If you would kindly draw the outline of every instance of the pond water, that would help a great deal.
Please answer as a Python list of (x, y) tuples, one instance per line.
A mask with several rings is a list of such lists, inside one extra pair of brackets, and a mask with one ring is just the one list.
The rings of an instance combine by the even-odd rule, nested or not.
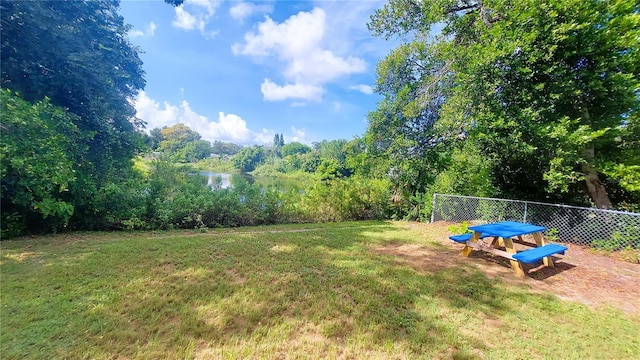
[(206, 180), (206, 185), (211, 187), (220, 182), (220, 187), (224, 189), (229, 188), (233, 188), (233, 184), (242, 179), (246, 180), (249, 184), (257, 184), (263, 189), (268, 190), (289, 191), (292, 189), (301, 190), (305, 188), (306, 182), (295, 179), (279, 177), (266, 177), (252, 176), (248, 174), (235, 174), (212, 172), (202, 171), (198, 173)]

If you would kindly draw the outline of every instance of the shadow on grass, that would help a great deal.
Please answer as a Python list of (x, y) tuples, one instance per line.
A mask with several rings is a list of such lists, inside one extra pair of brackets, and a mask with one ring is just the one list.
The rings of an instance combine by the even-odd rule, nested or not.
[[(544, 280), (557, 275), (563, 272), (572, 270), (578, 266), (565, 262), (560, 257), (552, 256), (554, 267), (547, 267), (541, 264), (541, 261), (534, 264), (523, 264), (523, 269), (527, 277), (537, 280)], [(507, 269), (511, 269), (511, 265), (509, 260), (505, 258), (480, 251), (473, 251), (469, 257), (471, 259), (483, 260), (489, 262)]]
[[(459, 348), (482, 349), (486, 346), (481, 340), (463, 333), (457, 328), (466, 321), (450, 322), (451, 317), (472, 317), (478, 314), (497, 316), (507, 311), (504, 289), (478, 271), (466, 266), (440, 266), (431, 271), (419, 271), (391, 256), (370, 250), (374, 244), (403, 244), (408, 240), (397, 236), (398, 229), (388, 224), (365, 228), (327, 229), (295, 233), (280, 233), (207, 235), (157, 240), (139, 239), (85, 246), (83, 255), (49, 266), (21, 281), (18, 275), (9, 281), (20, 281), (28, 290), (17, 292), (16, 303), (24, 296), (38, 296), (39, 301), (12, 304), (13, 314), (27, 316), (15, 319), (10, 325), (20, 327), (13, 335), (3, 331), (3, 353), (9, 358), (56, 354), (60, 357), (135, 357), (142, 354), (149, 358), (185, 351), (188, 358), (199, 347), (222, 348), (244, 342), (269, 342), (268, 351), (306, 351), (297, 338), (312, 331), (324, 347), (345, 347), (347, 338), (354, 347), (385, 353), (388, 344), (394, 344), (413, 355), (447, 353), (453, 356)], [(4, 348), (19, 343), (19, 337), (30, 333), (31, 340), (18, 349)], [(23, 264), (11, 260), (12, 274), (19, 274)], [(32, 314), (47, 314), (34, 321)], [(55, 258), (56, 254), (44, 254), (48, 258)]]

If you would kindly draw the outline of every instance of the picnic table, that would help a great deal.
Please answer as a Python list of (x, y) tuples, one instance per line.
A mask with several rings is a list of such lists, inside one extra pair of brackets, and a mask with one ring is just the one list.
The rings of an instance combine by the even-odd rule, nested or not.
[[(521, 263), (534, 263), (542, 259), (544, 266), (554, 267), (554, 265), (550, 255), (560, 253), (564, 254), (567, 248), (561, 245), (555, 244), (548, 244), (542, 235), (546, 228), (542, 226), (511, 221), (505, 221), (501, 222), (467, 227), (474, 232), (470, 234), (453, 235), (449, 238), (457, 242), (465, 243), (465, 247), (462, 251), (462, 256), (468, 257), (474, 250), (488, 252), (509, 259), (512, 267), (516, 275), (520, 277), (526, 276)], [(514, 245), (514, 238), (518, 239), (520, 243), (524, 243), (522, 236), (530, 235), (535, 239), (536, 247), (518, 252)], [(488, 243), (483, 239), (492, 238), (492, 240)], [(499, 249), (504, 246), (504, 250)]]

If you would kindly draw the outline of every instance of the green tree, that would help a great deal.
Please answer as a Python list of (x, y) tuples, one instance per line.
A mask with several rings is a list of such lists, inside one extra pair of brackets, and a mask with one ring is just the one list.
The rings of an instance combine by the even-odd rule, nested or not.
[[(157, 149), (177, 161), (188, 162), (185, 157), (185, 153), (183, 150), (187, 145), (200, 140), (201, 139), (201, 135), (184, 124), (180, 123), (169, 127), (165, 126), (160, 131), (163, 140), (160, 143)], [(191, 144), (189, 152), (195, 149)]]
[[(109, 184), (125, 181), (131, 174), (131, 159), (144, 145), (140, 131), (143, 123), (136, 118), (132, 100), (145, 84), (137, 49), (126, 39), (129, 28), (118, 13), (119, 0), (97, 0), (90, 1), (1, 1), (0, 6), (0, 83), (3, 89), (10, 89), (35, 106), (33, 110), (18, 110), (16, 114), (25, 118), (5, 120), (9, 123), (30, 119), (47, 127), (37, 131), (26, 126), (19, 139), (24, 149), (48, 149), (63, 162), (70, 158), (74, 162), (73, 175), (62, 183), (60, 177), (68, 178), (55, 160), (51, 162), (54, 172), (43, 171), (38, 167), (21, 171), (8, 170), (3, 176), (3, 211), (19, 204), (26, 206), (31, 200), (20, 195), (24, 186), (32, 190), (31, 179), (37, 176), (52, 188), (58, 187), (58, 194), (48, 188), (33, 192), (33, 198), (43, 217), (39, 220), (25, 207), (21, 207), (16, 216), (26, 220), (30, 230), (60, 228), (51, 224), (52, 217), (60, 217), (60, 224), (69, 224), (69, 228), (91, 229), (101, 226), (104, 209), (99, 208), (100, 189)], [(60, 139), (61, 135), (75, 142), (73, 146)], [(58, 125), (48, 123), (47, 117), (61, 121)], [(65, 120), (71, 120), (76, 130), (71, 131)], [(5, 136), (3, 128), (3, 140), (9, 142), (13, 133)], [(60, 147), (53, 146), (51, 139), (60, 140)], [(51, 110), (47, 106), (58, 106), (65, 109)], [(173, 0), (169, 3), (180, 3), (180, 0)], [(7, 153), (13, 151), (9, 145)]]
[[(435, 129), (436, 139), (459, 138), (477, 143), (481, 152), (491, 160), (491, 179), (504, 195), (541, 199), (558, 198), (558, 194), (566, 194), (574, 201), (579, 201), (580, 192), (588, 196), (597, 207), (611, 207), (611, 202), (601, 178), (603, 174), (619, 175), (637, 165), (638, 116), (640, 79), (640, 13), (636, 1), (560, 0), (540, 2), (529, 0), (515, 2), (503, 0), (477, 2), (393, 0), (371, 18), (370, 27), (377, 35), (417, 34), (415, 40), (432, 55), (416, 72), (427, 75), (435, 69), (440, 76), (425, 76), (426, 82), (419, 84), (418, 93), (409, 97), (418, 99), (426, 94), (426, 102), (417, 108), (442, 101)], [(444, 77), (451, 77), (452, 85), (443, 97), (432, 96)], [(430, 31), (436, 26), (444, 26), (441, 35), (433, 37)], [(632, 190), (628, 178), (616, 185)], [(419, 46), (410, 56), (417, 56), (423, 48)], [(395, 97), (403, 92), (393, 91)]]
[(155, 128), (150, 130), (149, 137), (149, 144), (148, 144), (151, 150), (157, 150), (160, 145), (160, 144), (164, 139), (162, 132), (160, 128)]
[(62, 106), (77, 115), (76, 124), (82, 132), (89, 134), (88, 145), (91, 149), (86, 167), (91, 167), (94, 178), (105, 180), (121, 167), (127, 166), (136, 149), (138, 130), (143, 124), (135, 119), (135, 110), (130, 101), (145, 84), (141, 62), (136, 49), (127, 39), (128, 27), (118, 13), (119, 2), (111, 0), (91, 1), (3, 1), (1, 11), (1, 86), (16, 91), (26, 100), (36, 102), (47, 96), (54, 105)]
[(76, 180), (76, 161), (86, 154), (81, 133), (74, 123), (78, 118), (61, 108), (52, 105), (48, 99), (32, 104), (22, 99), (10, 90), (1, 90), (0, 95), (0, 126), (2, 130), (2, 138), (0, 144), (0, 161), (2, 222), (2, 238), (19, 235), (27, 229), (31, 231), (53, 231), (65, 228), (74, 212), (74, 207), (68, 196), (71, 184)]
[(215, 140), (212, 144), (212, 152), (213, 154), (224, 155), (228, 155), (230, 156), (235, 154), (243, 147), (241, 146), (236, 144), (218, 141), (219, 140)]
[(195, 141), (189, 142), (175, 154), (174, 153), (174, 158), (178, 161), (186, 163), (192, 163), (206, 158), (211, 155), (211, 146), (209, 142), (204, 140), (197, 140)]
[(274, 136), (273, 143), (273, 154), (278, 157), (282, 156), (281, 155), (281, 149), (284, 145), (284, 141), (283, 134), (277, 134), (277, 132)]
[(312, 151), (311, 147), (308, 146), (304, 144), (297, 142), (290, 142), (290, 143), (283, 145), (281, 149), (281, 153), (283, 157), (285, 157), (296, 154), (304, 154), (308, 153)]
[(230, 159), (236, 168), (243, 172), (249, 172), (253, 171), (256, 167), (264, 161), (265, 155), (265, 151), (263, 146), (259, 146), (255, 145), (257, 146), (245, 147), (243, 148)]

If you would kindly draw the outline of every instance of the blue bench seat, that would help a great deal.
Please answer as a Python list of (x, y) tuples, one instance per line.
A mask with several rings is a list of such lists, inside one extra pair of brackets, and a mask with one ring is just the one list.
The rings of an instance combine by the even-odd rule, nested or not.
[[(465, 243), (471, 239), (472, 235), (472, 233), (464, 233), (466, 234), (453, 235), (449, 236), (449, 239), (459, 243)], [(492, 237), (493, 236), (483, 233), (481, 233), (480, 238)]]
[(522, 251), (512, 255), (513, 259), (514, 259), (523, 263), (534, 263), (544, 258), (554, 254), (564, 254), (567, 249), (567, 247), (557, 244), (549, 244), (542, 246), (538, 247), (528, 250)]

